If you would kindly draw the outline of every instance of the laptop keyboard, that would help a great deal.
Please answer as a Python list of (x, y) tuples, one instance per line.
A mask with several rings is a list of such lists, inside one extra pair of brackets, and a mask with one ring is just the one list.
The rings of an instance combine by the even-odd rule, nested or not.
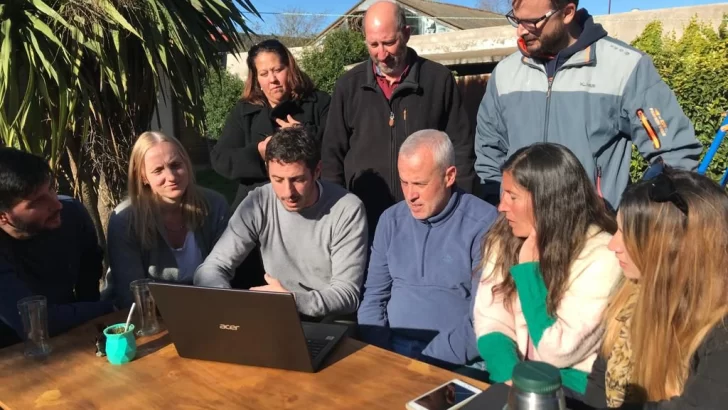
[(314, 359), (320, 354), (323, 349), (330, 342), (323, 339), (308, 339), (307, 337), (306, 342), (312, 359)]

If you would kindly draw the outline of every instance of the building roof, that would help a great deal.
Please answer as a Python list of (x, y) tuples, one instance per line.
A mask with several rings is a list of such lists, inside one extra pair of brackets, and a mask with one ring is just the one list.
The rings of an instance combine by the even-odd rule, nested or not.
[[(422, 16), (436, 17), (441, 22), (456, 29), (464, 30), (471, 29), (507, 25), (508, 23), (504, 16), (496, 13), (464, 6), (457, 5), (430, 0), (395, 0), (405, 7), (416, 11)], [(349, 16), (357, 12), (361, 4), (368, 0), (360, 0), (341, 17), (336, 20), (322, 31), (317, 37), (317, 39), (338, 26), (344, 21), (345, 16)]]
[(495, 26), (507, 25), (508, 23), (504, 16), (493, 12), (468, 7), (445, 3), (427, 0), (396, 0), (401, 4), (410, 8), (418, 11), (425, 15), (436, 17), (441, 21), (454, 27), (462, 30)]

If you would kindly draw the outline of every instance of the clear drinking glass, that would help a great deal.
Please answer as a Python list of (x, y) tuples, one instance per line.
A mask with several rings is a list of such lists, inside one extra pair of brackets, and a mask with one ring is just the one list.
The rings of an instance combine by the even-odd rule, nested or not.
[(149, 285), (152, 281), (151, 279), (140, 279), (131, 282), (130, 289), (133, 293), (136, 305), (135, 312), (135, 319), (137, 331), (137, 335), (142, 336), (149, 336), (158, 333), (161, 329), (157, 317), (156, 310), (156, 304), (150, 290)]
[(23, 325), (25, 348), (24, 353), (26, 357), (46, 357), (52, 350), (49, 340), (47, 316), (47, 301), (45, 296), (30, 296), (22, 299), (17, 302), (17, 306)]

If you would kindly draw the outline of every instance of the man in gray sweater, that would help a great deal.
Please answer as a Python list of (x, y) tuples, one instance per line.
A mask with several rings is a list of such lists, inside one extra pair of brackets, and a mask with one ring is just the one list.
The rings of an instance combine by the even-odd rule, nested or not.
[(195, 272), (194, 284), (200, 286), (229, 288), (236, 268), (258, 243), (265, 268), (267, 285), (250, 289), (254, 290), (293, 293), (299, 313), (318, 318), (342, 315), (356, 311), (360, 301), (360, 291), (366, 266), (368, 235), (366, 213), (362, 202), (355, 196), (337, 185), (319, 180), (321, 165), (319, 144), (301, 126), (277, 130), (267, 145), (265, 159), (271, 183), (255, 189), (245, 198), (230, 218), (228, 226), (208, 256)]

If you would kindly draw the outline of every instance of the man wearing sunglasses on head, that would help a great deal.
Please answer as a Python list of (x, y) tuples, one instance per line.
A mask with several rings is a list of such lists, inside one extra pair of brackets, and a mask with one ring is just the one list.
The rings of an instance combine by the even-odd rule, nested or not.
[(674, 94), (660, 77), (649, 56), (609, 36), (600, 24), (596, 24), (585, 9), (578, 9), (578, 0), (516, 0), (506, 18), (517, 30), (519, 51), (500, 62), (492, 74), (478, 112), (475, 145), (476, 160), (475, 169), (481, 181), (485, 199), (496, 205), (499, 200), (501, 176), (500, 167), (513, 151), (536, 142), (554, 142), (564, 145), (574, 152), (593, 180), (601, 195), (615, 209), (621, 196), (629, 181), (631, 151), (633, 143), (650, 164), (659, 157), (672, 167), (695, 170), (702, 147), (696, 138), (693, 126), (680, 107)]

